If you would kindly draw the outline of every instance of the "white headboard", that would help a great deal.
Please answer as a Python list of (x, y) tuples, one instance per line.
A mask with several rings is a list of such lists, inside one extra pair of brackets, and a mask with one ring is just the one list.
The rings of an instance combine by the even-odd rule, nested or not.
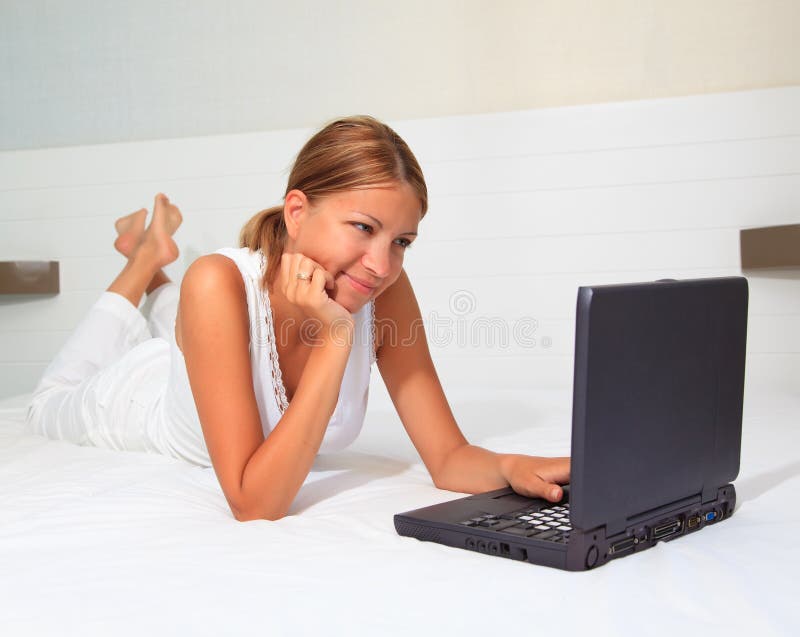
[[(576, 288), (584, 284), (739, 274), (739, 229), (756, 226), (797, 223), (800, 216), (800, 93), (799, 87), (759, 91), (391, 123), (416, 152), (428, 180), (431, 204), (416, 245), (407, 253), (406, 266), (419, 298), (440, 376), (448, 391), (472, 391), (476, 387), (570, 387)], [(183, 257), (167, 271), (177, 279), (196, 256), (236, 242), (239, 228), (252, 213), (280, 202), (288, 170), (309, 129), (226, 136), (0, 153), (0, 259), (59, 260), (62, 292), (54, 297), (0, 297), (0, 397), (30, 392), (44, 367), (79, 319), (124, 263), (112, 248), (115, 217), (151, 204), (154, 193), (165, 191), (184, 213), (184, 223), (176, 237)], [(755, 274), (750, 279), (750, 318), (748, 340), (748, 383), (776, 383), (797, 389), (800, 372), (800, 273)]]

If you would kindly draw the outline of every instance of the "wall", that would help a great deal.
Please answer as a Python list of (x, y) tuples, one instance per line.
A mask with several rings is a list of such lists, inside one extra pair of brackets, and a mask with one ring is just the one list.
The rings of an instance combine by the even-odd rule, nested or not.
[[(428, 323), (436, 363), (448, 392), (468, 392), (484, 386), (566, 388), (571, 386), (575, 294), (578, 285), (641, 280), (739, 275), (738, 231), (744, 227), (797, 222), (800, 205), (800, 87), (705, 96), (392, 122), (416, 152), (430, 183), (430, 211), (406, 263)], [(163, 189), (182, 209), (186, 218), (176, 237), (183, 254), (169, 272), (178, 278), (195, 256), (235, 242), (239, 227), (253, 212), (280, 201), (288, 165), (310, 131), (299, 129), (278, 132), (0, 153), (0, 252), (5, 258), (61, 260), (63, 293), (53, 298), (0, 300), (0, 395), (29, 392), (47, 362), (124, 261), (113, 252), (113, 219), (152, 202), (152, 195)], [(797, 391), (800, 374), (800, 279), (788, 273), (752, 276), (748, 346), (748, 386), (773, 385)], [(492, 325), (509, 328), (522, 319), (536, 319), (535, 346), (502, 345)], [(386, 400), (376, 388), (376, 400)]]
[(377, 0), (266, 2), (262, 0), (209, 0), (71, 1), (29, 0), (0, 4), (0, 150), (95, 144), (318, 126), (334, 116), (362, 112), (393, 120), (732, 91), (800, 84), (800, 3), (792, 0), (606, 0), (597, 3), (584, 0), (407, 0), (401, 3)]

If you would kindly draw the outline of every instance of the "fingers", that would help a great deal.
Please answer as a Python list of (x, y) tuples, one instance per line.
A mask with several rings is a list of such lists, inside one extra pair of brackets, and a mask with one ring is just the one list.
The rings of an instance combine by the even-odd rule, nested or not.
[(325, 270), (321, 266), (314, 269), (313, 277), (320, 277), (322, 280), (321, 285), (325, 288), (333, 288), (334, 283), (334, 279), (332, 274)]
[(565, 457), (559, 458), (544, 458), (525, 456), (516, 456), (513, 471), (509, 478), (509, 482), (515, 491), (527, 497), (543, 498), (552, 502), (556, 502), (562, 499), (564, 494), (560, 484), (568, 483), (570, 474), (570, 459)]
[(541, 477), (547, 481), (559, 484), (564, 484), (569, 482), (570, 478), (570, 457), (558, 457), (556, 458), (541, 458), (544, 464), (538, 472)]
[(536, 498), (542, 498), (552, 502), (558, 502), (563, 496), (563, 489), (557, 484), (543, 480), (536, 474), (527, 477), (524, 484), (516, 484), (512, 485), (515, 491), (527, 497)]
[[(283, 253), (282, 258), (281, 269), (284, 292), (289, 300), (295, 303), (303, 304), (302, 301), (318, 298), (326, 287), (333, 287), (333, 276), (320, 265), (311, 259), (300, 253)], [(305, 275), (300, 279), (298, 275)]]

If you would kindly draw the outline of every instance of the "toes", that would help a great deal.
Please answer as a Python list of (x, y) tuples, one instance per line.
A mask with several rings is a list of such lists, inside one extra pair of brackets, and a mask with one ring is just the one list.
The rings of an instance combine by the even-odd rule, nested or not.
[(182, 222), (182, 215), (178, 209), (174, 205), (169, 218), (169, 228), (171, 234), (175, 232)]
[(145, 222), (147, 211), (144, 207), (134, 212), (119, 218), (115, 222), (115, 228), (118, 234), (123, 234), (127, 232), (132, 231), (139, 233), (144, 230)]
[(159, 218), (163, 219), (164, 226), (168, 234), (172, 235), (182, 223), (182, 215), (178, 207), (171, 203), (168, 197), (162, 193), (158, 193), (155, 198), (154, 215), (157, 207), (159, 210)]

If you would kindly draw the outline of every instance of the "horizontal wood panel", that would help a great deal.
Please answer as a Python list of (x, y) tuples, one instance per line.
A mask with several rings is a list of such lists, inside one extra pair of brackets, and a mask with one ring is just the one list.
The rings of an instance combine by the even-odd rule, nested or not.
[(63, 218), (116, 218), (143, 207), (152, 210), (155, 194), (164, 191), (189, 219), (197, 214), (212, 215), (238, 209), (246, 209), (252, 212), (281, 203), (287, 176), (253, 174), (241, 176), (194, 176), (178, 180), (156, 179), (139, 183), (128, 182), (117, 184), (78, 185), (67, 188), (44, 187), (36, 190), (0, 191), (0, 222), (19, 220), (31, 220), (40, 221)]
[(526, 111), (439, 118), (398, 123), (397, 129), (419, 156), (435, 159), (460, 159), (476, 157), (476, 149), (488, 156), (525, 152), (549, 153), (660, 145), (676, 145), (716, 140), (780, 136), (800, 133), (797, 114), (800, 110), (800, 88), (789, 87), (772, 90), (708, 95), (599, 105), (552, 108)]
[(14, 396), (28, 395), (32, 393), (43, 373), (46, 367), (46, 363), (21, 363), (11, 364), (0, 361), (0, 379), (2, 379), (0, 386), (0, 399), (3, 399)]
[(743, 228), (754, 225), (777, 225), (797, 218), (797, 193), (800, 188), (800, 174), (786, 176), (714, 181), (701, 183), (691, 182), (649, 185), (632, 185), (609, 189), (592, 189), (537, 192), (454, 195), (435, 199), (428, 214), (420, 224), (420, 240), (440, 239), (453, 241), (463, 239), (487, 239), (506, 236), (539, 236), (543, 234), (592, 234), (728, 227)]
[(310, 130), (296, 130), (209, 137), (31, 150), (0, 152), (0, 190), (22, 190), (44, 188), (70, 188), (91, 184), (145, 183), (167, 179), (175, 180), (205, 176), (213, 180), (228, 175), (241, 175), (255, 172), (276, 175), (286, 171), (295, 155), (307, 138)]
[(738, 231), (734, 229), (713, 229), (607, 235), (583, 235), (530, 238), (526, 237), (497, 239), (489, 243), (475, 241), (473, 245), (457, 242), (429, 242), (415, 247), (406, 259), (405, 267), (413, 276), (434, 272), (439, 276), (479, 276), (488, 272), (495, 274), (519, 274), (618, 271), (666, 269), (671, 267), (692, 268), (737, 268), (739, 262)]
[(494, 192), (534, 191), (541, 189), (561, 189), (614, 187), (622, 185), (756, 177), (800, 172), (800, 136), (763, 140), (702, 144), (694, 146), (656, 147), (549, 156), (485, 158), (428, 165), (426, 175), (432, 196)]

